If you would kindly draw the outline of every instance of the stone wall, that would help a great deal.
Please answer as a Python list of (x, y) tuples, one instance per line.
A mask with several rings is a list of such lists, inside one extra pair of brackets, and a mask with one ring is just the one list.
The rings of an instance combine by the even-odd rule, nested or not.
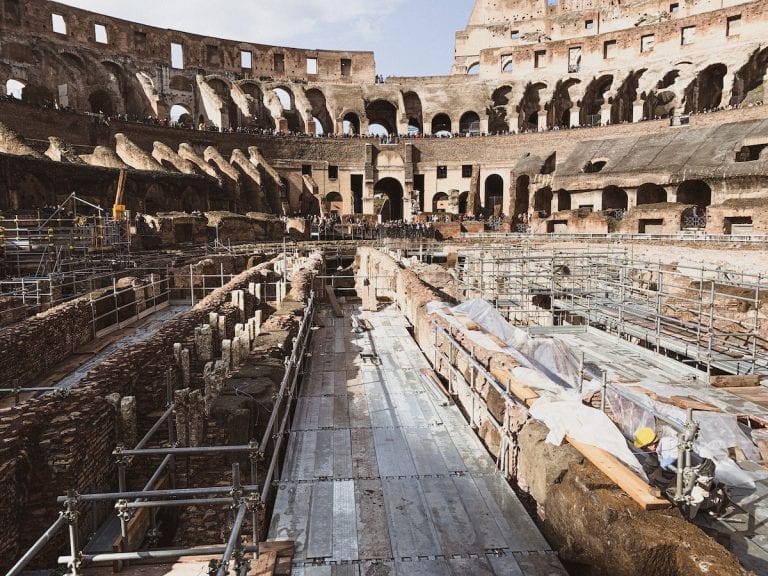
[[(0, 410), (0, 478), (3, 494), (0, 506), (0, 570), (6, 569), (54, 520), (59, 509), (54, 499), (71, 488), (83, 493), (116, 489), (117, 475), (112, 451), (123, 438), (113, 397), (135, 397), (139, 436), (144, 434), (161, 412), (165, 401), (168, 376), (176, 389), (188, 386), (197, 389), (203, 386), (204, 359), (195, 354), (195, 330), (209, 322), (212, 312), (221, 317), (222, 336), (235, 337), (235, 324), (240, 322), (243, 314), (253, 314), (257, 306), (268, 313), (272, 310), (252, 296), (244, 296), (242, 308), (231, 303), (231, 292), (240, 290), (248, 294), (249, 285), (263, 280), (269, 272), (262, 266), (246, 270), (213, 292), (189, 311), (179, 316), (145, 341), (127, 347), (92, 370), (80, 384), (65, 395), (47, 394), (33, 398), (13, 407)], [(84, 535), (95, 530), (105, 515), (115, 512), (83, 505), (80, 528)], [(59, 535), (36, 561), (39, 566), (50, 565), (64, 542), (64, 535)], [(191, 351), (188, 367), (178, 366), (173, 352), (177, 343)], [(71, 305), (81, 312), (80, 303)], [(140, 469), (131, 473), (142, 477)], [(23, 365), (30, 366), (30, 355)], [(187, 477), (180, 474), (180, 481), (187, 481)]]

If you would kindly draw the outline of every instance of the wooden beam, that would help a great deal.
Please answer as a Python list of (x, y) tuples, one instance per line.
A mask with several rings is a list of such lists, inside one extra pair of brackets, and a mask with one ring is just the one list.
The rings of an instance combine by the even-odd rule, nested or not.
[(600, 448), (577, 441), (569, 436), (565, 436), (570, 444), (633, 499), (638, 504), (646, 510), (665, 509), (671, 507), (671, 502), (656, 495), (655, 489), (650, 486), (613, 455)]
[(760, 385), (760, 375), (716, 375), (709, 376), (709, 384), (714, 387), (719, 388), (746, 387), (754, 387)]
[(342, 310), (337, 300), (335, 294), (334, 289), (331, 285), (326, 285), (326, 294), (336, 317), (342, 318), (344, 315)]
[[(659, 498), (655, 488), (651, 487), (622, 462), (610, 453), (600, 448), (577, 441), (570, 436), (566, 436), (566, 440), (594, 465), (635, 501), (639, 505), (646, 510), (662, 509), (671, 507), (671, 503), (668, 499)], [(535, 404), (539, 397), (537, 393), (517, 380), (507, 372), (496, 368), (491, 368), (491, 374), (507, 387), (508, 391), (530, 407)]]

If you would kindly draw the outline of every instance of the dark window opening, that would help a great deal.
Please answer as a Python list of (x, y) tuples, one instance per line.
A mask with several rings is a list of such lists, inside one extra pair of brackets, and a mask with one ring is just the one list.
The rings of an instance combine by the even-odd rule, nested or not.
[(540, 171), (541, 174), (550, 174), (554, 173), (556, 166), (556, 153), (552, 153), (545, 161)]
[(425, 181), (425, 176), (422, 174), (414, 175), (414, 187), (417, 192), (418, 190), (419, 211), (424, 213), (425, 203), (424, 195)]
[(310, 164), (303, 164), (301, 170), (303, 175), (311, 176), (312, 174), (312, 165)]
[(597, 161), (595, 162), (589, 161), (583, 167), (582, 171), (586, 173), (595, 173), (600, 172), (604, 168), (607, 163), (606, 161)]
[(737, 152), (735, 162), (746, 162), (759, 160), (762, 150), (768, 146), (768, 143), (762, 144), (754, 145), (744, 146)]
[(273, 59), (273, 67), (275, 72), (282, 73), (285, 71), (285, 59), (283, 54), (274, 54)]
[(438, 166), (437, 169), (437, 178), (439, 179), (443, 179), (447, 178), (447, 166), (442, 165), (444, 166)]
[(473, 166), (471, 165), (463, 165), (462, 168), (462, 177), (465, 178), (471, 178), (473, 174)]
[(328, 178), (334, 180), (338, 179), (338, 170), (339, 172), (338, 166), (334, 166), (332, 165), (328, 167)]
[(352, 63), (352, 59), (341, 59), (340, 66), (341, 76), (346, 77), (351, 76)]
[(134, 31), (134, 49), (138, 52), (146, 52), (147, 48), (147, 33), (139, 31)]
[(21, 24), (21, 12), (19, 0), (5, 0), (4, 5), (4, 15), (6, 20), (11, 23), (16, 24)]
[(351, 175), (350, 187), (352, 191), (354, 207), (354, 213), (359, 214), (363, 213), (363, 175)]
[(546, 50), (538, 50), (534, 52), (534, 68), (543, 68), (546, 64), (545, 58), (546, 58)]
[(214, 45), (206, 45), (206, 60), (209, 65), (219, 65), (220, 63), (219, 54), (219, 50), (218, 46)]

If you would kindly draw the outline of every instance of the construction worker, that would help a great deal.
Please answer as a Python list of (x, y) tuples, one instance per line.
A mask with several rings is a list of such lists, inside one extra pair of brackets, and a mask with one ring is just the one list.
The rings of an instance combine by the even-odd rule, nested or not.
[(649, 427), (641, 427), (635, 432), (634, 439), (634, 446), (644, 451), (644, 458), (642, 458), (642, 465), (645, 472), (651, 485), (663, 489), (669, 487), (675, 479), (675, 475), (662, 465), (667, 463), (661, 461), (660, 454), (660, 440), (655, 430)]

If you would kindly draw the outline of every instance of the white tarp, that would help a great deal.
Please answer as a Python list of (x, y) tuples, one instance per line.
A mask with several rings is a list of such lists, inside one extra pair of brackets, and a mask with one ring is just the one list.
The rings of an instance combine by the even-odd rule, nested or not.
[[(583, 443), (602, 448), (616, 457), (645, 479), (645, 475), (638, 460), (628, 447), (626, 440), (613, 422), (601, 411), (583, 404), (579, 392), (579, 360), (567, 344), (556, 338), (533, 338), (525, 331), (510, 325), (489, 303), (475, 298), (450, 309), (443, 303), (428, 304), (427, 312), (438, 314), (480, 344), (491, 349), (499, 350), (512, 356), (520, 366), (513, 369), (513, 377), (537, 392), (540, 398), (530, 410), (531, 416), (543, 422), (550, 430), (547, 441), (559, 446), (567, 435)], [(488, 347), (489, 338), (475, 330), (467, 330), (456, 318), (466, 317), (505, 344), (506, 349), (494, 344)]]
[[(533, 417), (545, 423), (550, 431), (547, 440), (559, 446), (566, 434), (583, 443), (605, 449), (645, 478), (637, 458), (626, 442), (639, 427), (648, 426), (660, 430), (661, 446), (660, 461), (665, 465), (677, 460), (677, 432), (669, 426), (657, 426), (653, 412), (666, 416), (682, 426), (686, 420), (686, 412), (675, 406), (654, 400), (639, 392), (629, 401), (614, 393), (607, 394), (616, 423), (599, 410), (583, 405), (578, 390), (587, 398), (601, 387), (598, 378), (579, 383), (579, 359), (567, 344), (555, 337), (532, 337), (525, 331), (511, 325), (485, 300), (473, 299), (451, 308), (443, 303), (431, 302), (427, 308), (428, 312), (438, 314), (481, 346), (509, 354), (520, 366), (513, 369), (513, 377), (541, 395), (530, 411)], [(748, 472), (742, 469), (729, 457), (728, 448), (739, 447), (748, 459), (759, 460), (759, 453), (753, 442), (740, 428), (735, 416), (718, 413), (696, 411), (694, 417), (701, 429), (693, 447), (696, 453), (716, 462), (716, 479), (730, 486), (754, 487), (754, 481), (768, 478), (768, 472)], [(642, 381), (636, 385), (663, 397), (688, 396), (691, 390), (651, 381)], [(468, 330), (459, 318), (466, 318), (481, 327), (483, 332)], [(499, 339), (506, 347), (498, 346)], [(488, 334), (495, 336), (497, 340), (489, 338)]]

